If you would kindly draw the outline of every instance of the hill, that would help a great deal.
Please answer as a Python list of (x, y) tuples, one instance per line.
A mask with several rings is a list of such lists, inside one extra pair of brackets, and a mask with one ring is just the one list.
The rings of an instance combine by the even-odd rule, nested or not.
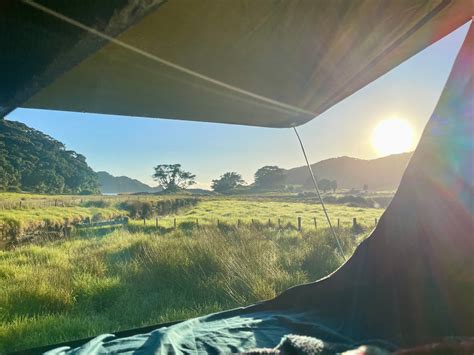
[[(321, 161), (312, 165), (313, 170), (319, 179), (323, 179), (336, 180), (339, 188), (349, 188), (362, 189), (363, 185), (367, 184), (370, 190), (393, 190), (397, 188), (412, 153), (408, 152), (370, 160), (359, 159), (345, 156)], [(286, 170), (286, 184), (302, 185), (306, 187), (311, 187), (310, 176), (306, 166)]]
[(0, 190), (21, 190), (42, 193), (67, 194), (86, 194), (98, 192), (98, 183), (96, 174), (88, 165), (84, 156), (71, 150), (67, 150), (63, 144), (53, 138), (22, 123), (0, 119)]
[(152, 187), (148, 185), (143, 183), (138, 180), (123, 176), (116, 177), (104, 171), (98, 171), (97, 174), (99, 182), (100, 188), (101, 193), (139, 193), (144, 192), (149, 193), (153, 193), (161, 191), (163, 189), (160, 187)]

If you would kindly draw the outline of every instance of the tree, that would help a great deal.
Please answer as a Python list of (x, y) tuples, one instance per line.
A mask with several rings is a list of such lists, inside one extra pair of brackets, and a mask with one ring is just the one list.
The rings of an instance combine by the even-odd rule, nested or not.
[(338, 187), (337, 182), (336, 180), (332, 180), (331, 183), (331, 188), (333, 191), (333, 193), (335, 193), (337, 188)]
[(152, 176), (156, 181), (158, 181), (166, 192), (174, 192), (188, 187), (195, 184), (195, 179), (196, 175), (181, 169), (181, 164), (162, 164), (155, 167), (154, 166), (155, 172)]
[(276, 166), (265, 166), (257, 170), (255, 174), (255, 185), (257, 188), (266, 189), (278, 188), (282, 187), (283, 183), (285, 179), (285, 175), (284, 174), (285, 170)]
[(62, 143), (44, 134), (21, 123), (0, 119), (0, 190), (19, 190), (53, 194), (58, 193), (79, 194), (84, 192), (99, 193), (99, 186), (96, 173), (88, 166), (85, 157), (71, 150), (67, 150)]
[(243, 180), (241, 175), (235, 172), (227, 172), (218, 178), (220, 179), (212, 180), (211, 188), (215, 191), (221, 193), (229, 193), (236, 189), (236, 188), (245, 184), (245, 181)]
[(323, 180), (318, 181), (318, 185), (319, 189), (320, 189), (325, 193), (332, 188), (332, 185), (330, 180), (326, 179), (321, 179)]

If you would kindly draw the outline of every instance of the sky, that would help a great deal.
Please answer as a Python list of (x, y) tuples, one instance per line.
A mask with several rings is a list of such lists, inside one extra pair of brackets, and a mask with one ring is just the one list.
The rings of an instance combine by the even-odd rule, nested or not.
[[(88, 164), (96, 171), (106, 171), (116, 176), (126, 175), (152, 185), (156, 185), (152, 178), (153, 167), (159, 164), (181, 163), (184, 169), (197, 174), (196, 187), (208, 188), (212, 180), (229, 171), (237, 171), (249, 183), (253, 182), (253, 176), (256, 170), (265, 165), (277, 165), (284, 168), (289, 168), (304, 165), (304, 159), (292, 129), (265, 128), (197, 122), (41, 110), (23, 109), (19, 108), (9, 114), (6, 119), (22, 122), (51, 136), (65, 144), (68, 149), (74, 150), (86, 156)], [(424, 50), (298, 129), (311, 162), (341, 156), (348, 156), (365, 159), (372, 159), (383, 155), (372, 146), (372, 134), (381, 121), (396, 117), (402, 119), (411, 126), (414, 138), (413, 149), (437, 102), (468, 28), (468, 24)]]

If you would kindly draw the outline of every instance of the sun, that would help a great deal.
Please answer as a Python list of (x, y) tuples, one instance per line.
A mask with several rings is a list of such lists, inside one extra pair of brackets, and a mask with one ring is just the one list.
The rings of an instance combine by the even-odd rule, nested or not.
[(381, 156), (406, 152), (412, 150), (414, 141), (413, 136), (413, 131), (410, 125), (405, 120), (397, 118), (387, 119), (380, 122), (375, 128), (372, 134), (372, 146)]

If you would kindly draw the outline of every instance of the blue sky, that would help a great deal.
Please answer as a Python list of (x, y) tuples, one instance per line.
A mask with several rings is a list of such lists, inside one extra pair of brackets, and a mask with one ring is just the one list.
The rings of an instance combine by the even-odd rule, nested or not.
[[(19, 121), (40, 130), (64, 143), (68, 148), (85, 155), (92, 168), (97, 171), (104, 170), (114, 175), (125, 175), (156, 186), (151, 177), (155, 165), (165, 163), (181, 163), (185, 169), (197, 174), (198, 187), (208, 187), (211, 180), (228, 171), (238, 171), (247, 182), (252, 182), (254, 172), (260, 167), (266, 165), (276, 165), (287, 168), (303, 165), (304, 161), (293, 131), (289, 129), (276, 129), (159, 119), (154, 119), (41, 110), (17, 109), (8, 115), (7, 119)], [(396, 116), (407, 120), (413, 128), (415, 138), (419, 139), (423, 128), (432, 113), (455, 58), (467, 31), (467, 24), (338, 104), (299, 129), (311, 162), (344, 155), (367, 159), (379, 157), (371, 145), (371, 133), (380, 121)]]

